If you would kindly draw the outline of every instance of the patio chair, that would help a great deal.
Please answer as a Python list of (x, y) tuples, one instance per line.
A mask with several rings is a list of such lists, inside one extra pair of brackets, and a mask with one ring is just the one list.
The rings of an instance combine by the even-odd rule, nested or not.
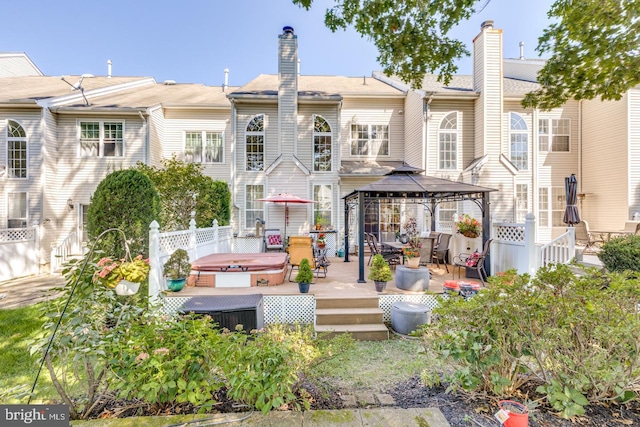
[(314, 283), (316, 282), (318, 277), (327, 277), (327, 265), (319, 265), (316, 260), (313, 249), (311, 237), (304, 239), (290, 239), (289, 250), (289, 261), (290, 267), (288, 278), (289, 282), (295, 282), (291, 278), (293, 271), (299, 269), (300, 262), (305, 258), (309, 260), (310, 266), (314, 273)]
[(586, 253), (588, 249), (592, 251), (597, 247), (596, 245), (603, 242), (602, 240), (596, 239), (589, 230), (589, 224), (583, 220), (575, 225), (575, 241), (577, 245), (584, 246), (583, 253)]
[(367, 265), (371, 265), (372, 258), (377, 254), (381, 252), (380, 251), (379, 247), (375, 244), (373, 240), (374, 236), (370, 233), (365, 232), (364, 235), (365, 241), (369, 248), (370, 254), (370, 256), (368, 260)]
[(421, 244), (421, 248), (419, 249), (420, 261), (420, 266), (426, 266), (431, 263), (433, 263), (433, 253), (435, 245), (436, 238), (427, 237), (427, 238), (420, 238)]
[(449, 272), (448, 268), (449, 256), (449, 246), (452, 235), (447, 233), (441, 233), (439, 237), (437, 245), (433, 253), (432, 258), (435, 262), (439, 269), (441, 261), (446, 269), (447, 273)]
[(280, 252), (284, 250), (284, 243), (279, 229), (265, 229), (263, 238), (264, 252), (274, 251), (278, 251)]
[(369, 233), (370, 240), (373, 247), (377, 248), (377, 253), (380, 253), (389, 264), (392, 267), (396, 265), (401, 263), (402, 257), (402, 250), (392, 249), (380, 244), (376, 237), (374, 233)]
[(473, 254), (467, 253), (461, 253), (453, 258), (453, 279), (455, 279), (455, 270), (458, 269), (458, 278), (460, 278), (461, 268), (464, 267), (467, 271), (471, 270), (475, 271), (484, 285), (485, 285), (485, 280), (488, 276), (484, 266), (486, 257), (489, 255), (490, 245), (493, 239), (489, 239), (485, 243), (482, 253), (474, 252)]

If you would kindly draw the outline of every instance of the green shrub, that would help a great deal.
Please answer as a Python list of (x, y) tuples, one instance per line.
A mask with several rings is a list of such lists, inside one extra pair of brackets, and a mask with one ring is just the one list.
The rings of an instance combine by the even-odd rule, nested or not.
[(424, 342), (440, 357), (453, 362), (456, 368), (436, 380), (448, 381), (450, 389), (460, 387), (469, 390), (480, 390), (501, 398), (513, 396), (525, 383), (532, 381), (553, 407), (567, 417), (582, 414), (587, 403), (636, 398), (634, 391), (640, 377), (640, 321), (638, 314), (638, 301), (640, 297), (640, 282), (626, 275), (615, 273), (602, 274), (593, 269), (583, 276), (574, 274), (567, 265), (557, 265), (541, 269), (533, 280), (526, 275), (517, 276), (511, 285), (507, 283), (509, 278), (491, 278), (489, 287), (467, 301), (457, 298), (451, 298), (434, 311), (440, 320), (424, 327)]
[(371, 280), (382, 282), (387, 282), (392, 280), (393, 276), (390, 268), (387, 262), (381, 254), (377, 254), (373, 256), (372, 265), (368, 277)]
[(314, 278), (313, 272), (311, 268), (309, 260), (307, 258), (303, 258), (300, 262), (299, 269), (297, 274), (295, 278), (295, 282), (300, 283), (312, 283)]
[(636, 272), (640, 272), (640, 236), (634, 235), (630, 235), (611, 239), (603, 244), (602, 249), (598, 254), (598, 257), (608, 271), (622, 272), (628, 270)]
[[(148, 253), (149, 225), (159, 217), (159, 197), (152, 183), (145, 175), (134, 169), (129, 169), (112, 172), (100, 182), (92, 198), (87, 213), (87, 229), (90, 239), (94, 240), (104, 231), (110, 228), (118, 228), (124, 232), (132, 255), (142, 254), (146, 257)], [(125, 254), (124, 237), (118, 233), (109, 233), (102, 238), (100, 247), (109, 257), (124, 258)]]
[(146, 175), (154, 184), (160, 196), (161, 202), (161, 212), (159, 222), (162, 230), (179, 230), (188, 228), (191, 217), (191, 212), (195, 211), (196, 227), (211, 227), (214, 219), (222, 226), (230, 224), (231, 208), (231, 195), (227, 183), (223, 181), (215, 181), (202, 173), (203, 165), (198, 163), (187, 163), (174, 157), (168, 159), (162, 159), (162, 168), (137, 163), (137, 169)]

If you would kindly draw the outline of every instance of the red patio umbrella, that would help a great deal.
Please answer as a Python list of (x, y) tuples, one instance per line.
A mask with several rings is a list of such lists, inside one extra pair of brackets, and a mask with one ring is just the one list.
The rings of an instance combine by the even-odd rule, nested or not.
[(286, 242), (287, 234), (286, 230), (288, 219), (288, 204), (308, 204), (317, 203), (313, 200), (307, 199), (291, 194), (287, 193), (279, 193), (279, 194), (267, 197), (260, 199), (255, 200), (260, 201), (274, 203), (279, 203), (284, 204), (285, 208), (284, 238)]

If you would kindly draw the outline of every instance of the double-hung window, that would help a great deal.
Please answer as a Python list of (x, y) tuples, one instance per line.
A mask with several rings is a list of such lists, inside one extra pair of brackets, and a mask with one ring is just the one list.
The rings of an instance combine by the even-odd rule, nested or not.
[(250, 228), (255, 227), (256, 219), (259, 218), (264, 219), (264, 202), (258, 200), (264, 197), (264, 185), (246, 185), (245, 190), (245, 227)]
[(529, 187), (528, 184), (516, 184), (516, 193), (515, 197), (516, 209), (516, 222), (520, 223), (525, 221), (528, 210), (528, 200), (529, 196), (528, 192)]
[(258, 115), (251, 119), (246, 128), (245, 134), (246, 160), (246, 171), (264, 171), (264, 142), (265, 138), (264, 115)]
[(90, 121), (81, 121), (79, 124), (79, 130), (80, 152), (81, 157), (124, 157), (124, 122)]
[(322, 185), (313, 185), (315, 206), (314, 221), (315, 224), (332, 224), (332, 186), (324, 184)]
[(443, 170), (457, 170), (458, 139), (457, 112), (452, 112), (443, 118), (438, 129), (438, 169)]
[(511, 161), (518, 170), (528, 170), (528, 128), (526, 123), (522, 117), (518, 113), (510, 112), (510, 147)]
[(8, 120), (7, 133), (7, 169), (9, 178), (27, 178), (28, 157), (27, 146), (27, 140), (24, 128), (17, 122), (12, 120)]
[(7, 207), (7, 228), (26, 228), (28, 219), (28, 197), (26, 192), (8, 192)]
[(389, 156), (389, 125), (361, 124), (354, 124), (351, 125), (351, 156)]
[(186, 162), (191, 163), (223, 163), (223, 136), (221, 132), (197, 131), (189, 131), (185, 133), (185, 148), (184, 153)]
[(540, 151), (557, 152), (570, 152), (570, 130), (571, 126), (570, 119), (553, 119), (545, 118), (543, 119), (539, 119), (538, 134)]

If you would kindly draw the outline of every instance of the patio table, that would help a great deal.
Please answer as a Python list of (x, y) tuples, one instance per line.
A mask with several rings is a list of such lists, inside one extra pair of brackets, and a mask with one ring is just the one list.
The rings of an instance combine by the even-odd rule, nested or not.
[(625, 230), (617, 230), (613, 231), (609, 230), (591, 230), (589, 231), (593, 234), (599, 235), (600, 240), (604, 242), (608, 241), (613, 237), (619, 237), (621, 236), (633, 234), (632, 232)]

